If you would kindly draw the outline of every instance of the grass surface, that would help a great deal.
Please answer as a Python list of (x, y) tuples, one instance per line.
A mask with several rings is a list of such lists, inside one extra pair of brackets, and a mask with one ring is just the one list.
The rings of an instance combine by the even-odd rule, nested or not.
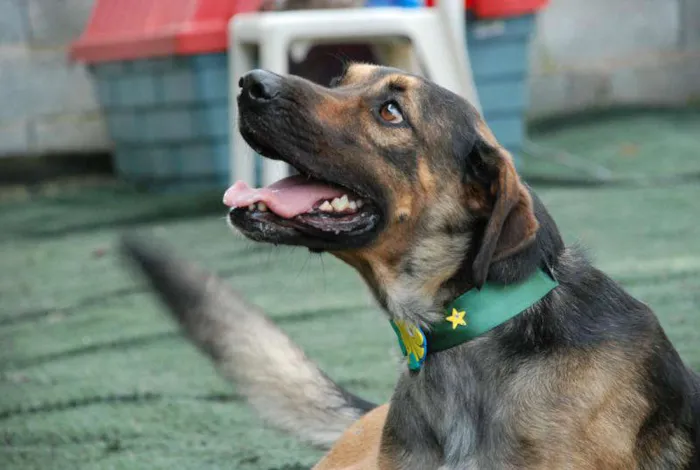
[[(388, 399), (397, 374), (397, 352), (392, 331), (372, 303), (355, 273), (330, 257), (312, 256), (302, 250), (277, 249), (253, 244), (230, 235), (223, 222), (219, 194), (196, 196), (139, 194), (117, 186), (104, 185), (96, 188), (60, 188), (48, 194), (0, 203), (0, 469), (307, 469), (321, 454), (263, 426), (240, 399), (233, 388), (217, 376), (207, 361), (181, 337), (150, 294), (120, 266), (112, 246), (121, 231), (134, 228), (154, 232), (191, 258), (220, 273), (252, 301), (262, 306), (333, 378), (363, 396), (379, 402)], [(554, 215), (567, 240), (588, 246), (595, 263), (653, 308), (687, 363), (700, 371), (700, 184), (690, 182), (653, 187), (535, 188)], [(615, 171), (666, 174), (700, 168), (700, 118), (678, 127), (665, 116), (647, 116), (565, 128), (535, 137), (538, 144), (594, 157)]]

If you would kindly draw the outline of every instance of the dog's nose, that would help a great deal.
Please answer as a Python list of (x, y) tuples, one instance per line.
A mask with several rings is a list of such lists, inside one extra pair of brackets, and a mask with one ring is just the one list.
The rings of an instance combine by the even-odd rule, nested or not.
[(239, 80), (239, 86), (242, 90), (242, 94), (246, 95), (253, 101), (262, 103), (272, 100), (279, 94), (282, 81), (282, 77), (276, 74), (263, 70), (258, 69), (249, 72)]

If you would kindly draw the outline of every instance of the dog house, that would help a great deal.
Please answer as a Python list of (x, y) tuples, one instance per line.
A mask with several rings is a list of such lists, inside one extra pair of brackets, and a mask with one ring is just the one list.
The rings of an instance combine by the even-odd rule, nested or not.
[(114, 147), (114, 163), (119, 175), (129, 181), (158, 186), (190, 184), (198, 186), (226, 185), (228, 170), (228, 92), (227, 37), (228, 20), (236, 13), (255, 10), (260, 0), (96, 0), (87, 28), (71, 46), (70, 55), (73, 60), (87, 63), (95, 79), (98, 97), (103, 110)]

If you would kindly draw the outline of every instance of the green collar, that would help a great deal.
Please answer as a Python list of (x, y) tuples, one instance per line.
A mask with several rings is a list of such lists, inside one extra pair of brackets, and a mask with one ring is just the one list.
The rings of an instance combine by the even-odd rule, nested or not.
[(448, 349), (476, 338), (511, 319), (537, 302), (558, 285), (557, 281), (539, 269), (525, 281), (518, 284), (498, 285), (488, 282), (480, 289), (471, 289), (456, 299), (446, 307), (444, 321), (432, 324), (427, 332), (412, 323), (399, 320), (391, 320), (391, 324), (397, 335), (403, 354), (407, 357), (409, 369), (419, 370), (428, 354)]

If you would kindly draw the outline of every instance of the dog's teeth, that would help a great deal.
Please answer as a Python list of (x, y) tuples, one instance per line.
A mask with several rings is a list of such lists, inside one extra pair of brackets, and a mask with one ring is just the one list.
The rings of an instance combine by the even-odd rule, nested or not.
[(357, 202), (356, 200), (356, 205), (358, 209), (362, 208), (364, 204), (364, 201), (362, 200), (358, 200)]
[(265, 203), (263, 202), (259, 202), (257, 205), (257, 209), (262, 212), (264, 212), (268, 210), (268, 209)]
[(344, 195), (340, 198), (336, 198), (332, 201), (331, 205), (332, 205), (336, 212), (341, 212), (348, 208), (349, 202), (347, 195)]
[(333, 206), (328, 201), (324, 201), (319, 207), (319, 211), (320, 210), (324, 212), (333, 212)]
[(254, 211), (256, 209), (256, 205), (254, 204), (250, 204), (248, 207), (248, 211)]
[(350, 201), (348, 206), (350, 210), (354, 212), (355, 211), (357, 210), (357, 203), (354, 201)]

